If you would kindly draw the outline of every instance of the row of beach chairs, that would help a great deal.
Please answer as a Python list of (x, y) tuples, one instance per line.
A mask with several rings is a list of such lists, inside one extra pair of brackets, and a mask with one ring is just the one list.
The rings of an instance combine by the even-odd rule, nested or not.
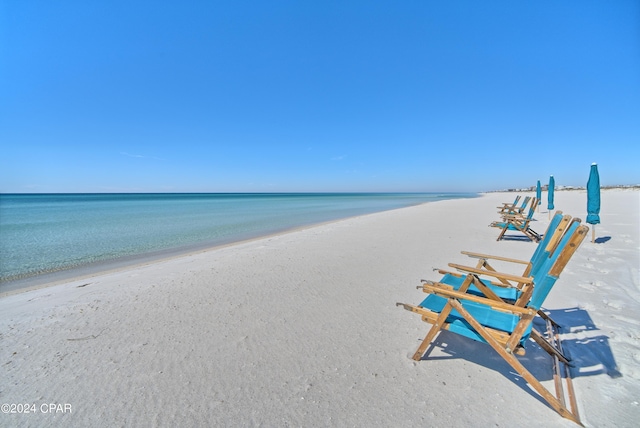
[[(502, 217), (502, 221), (496, 221), (490, 224), (490, 226), (499, 228), (501, 231), (497, 239), (499, 241), (503, 239), (507, 231), (514, 231), (523, 233), (526, 237), (535, 242), (541, 241), (541, 236), (530, 227), (535, 212), (538, 205), (539, 201), (536, 197), (526, 197), (520, 206), (517, 205), (521, 196), (517, 196), (513, 203), (504, 203), (502, 207), (498, 207), (498, 214)], [(527, 204), (529, 204), (529, 210), (526, 210)]]
[[(502, 239), (507, 230), (518, 230), (538, 244), (529, 261), (465, 251), (461, 253), (477, 261), (473, 267), (450, 263), (449, 270), (443, 269), (437, 271), (443, 276), (437, 281), (422, 280), (422, 285), (417, 287), (429, 295), (418, 305), (400, 303), (396, 304), (420, 315), (422, 320), (432, 325), (428, 333), (414, 354), (412, 359), (420, 361), (441, 330), (446, 330), (489, 345), (560, 415), (581, 425), (569, 369), (570, 359), (563, 350), (559, 335), (560, 326), (541, 309), (544, 301), (565, 267), (587, 234), (588, 227), (581, 224), (581, 220), (557, 211), (544, 234), (540, 235), (530, 230), (529, 223), (537, 204), (537, 198), (527, 198), (518, 206), (519, 199), (498, 208), (503, 220), (491, 225), (502, 229), (498, 240)], [(549, 391), (517, 358), (525, 353), (526, 344), (531, 338), (552, 357), (555, 394)], [(521, 273), (517, 274), (498, 272), (492, 265), (497, 263), (521, 267)], [(547, 330), (542, 332), (535, 328), (533, 322), (537, 316), (542, 320)]]

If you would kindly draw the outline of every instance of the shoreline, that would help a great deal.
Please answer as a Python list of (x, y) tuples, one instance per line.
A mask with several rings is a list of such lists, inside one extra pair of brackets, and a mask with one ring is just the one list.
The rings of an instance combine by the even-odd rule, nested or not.
[(247, 234), (243, 237), (224, 240), (217, 242), (204, 242), (173, 248), (93, 262), (73, 267), (32, 275), (22, 278), (0, 281), (0, 298), (27, 291), (50, 287), (67, 282), (83, 280), (104, 274), (117, 272), (127, 269), (139, 267), (210, 251), (272, 237), (355, 218), (432, 203), (437, 201), (428, 201), (402, 207), (389, 209), (351, 216), (287, 227), (262, 234), (251, 235)]
[[(314, 215), (309, 210), (307, 218), (290, 218), (287, 224), (272, 224), (266, 223), (255, 230), (239, 230), (230, 235), (224, 232), (220, 236), (194, 242), (179, 244), (165, 248), (153, 249), (140, 249), (130, 254), (114, 255), (123, 252), (116, 248), (111, 249), (113, 256), (102, 254), (76, 253), (73, 259), (79, 262), (73, 265), (60, 259), (56, 266), (48, 262), (38, 271), (34, 270), (22, 272), (18, 271), (10, 277), (6, 271), (0, 279), (0, 295), (22, 289), (37, 287), (47, 283), (64, 281), (79, 276), (87, 276), (95, 272), (108, 271), (166, 259), (267, 236), (290, 232), (300, 228), (310, 227), (328, 222), (338, 221), (352, 217), (433, 202), (433, 200), (423, 200), (421, 201), (405, 201), (406, 205), (372, 208), (357, 207), (357, 203), (352, 206), (347, 205), (345, 211), (329, 211), (320, 216)], [(107, 194), (107, 197), (131, 197), (140, 196), (161, 198), (167, 195), (178, 198), (206, 197), (210, 196), (237, 197), (245, 194), (180, 194)], [(298, 193), (285, 194), (246, 194), (251, 197), (309, 197), (317, 194)], [(368, 193), (346, 193), (342, 194), (318, 193), (317, 195), (346, 197), (368, 195)], [(370, 195), (381, 197), (399, 195), (426, 195), (419, 193), (370, 193)], [(454, 199), (461, 198), (478, 197), (478, 194), (461, 193), (451, 194)], [(78, 194), (79, 197), (100, 197), (104, 194)], [(438, 198), (445, 193), (432, 192), (430, 196)], [(75, 194), (65, 194), (62, 196), (75, 196)], [(89, 261), (91, 257), (99, 260)], [(328, 203), (336, 203), (331, 199)], [(48, 196), (39, 194), (35, 196)], [(158, 235), (163, 236), (161, 231)]]
[[(439, 335), (428, 358), (416, 363), (410, 357), (429, 327), (417, 317), (395, 306), (395, 302), (419, 303), (425, 295), (416, 289), (422, 278), (434, 280), (440, 277), (431, 268), (446, 268), (448, 263), (474, 264), (459, 251), (467, 250), (528, 260), (536, 246), (515, 237), (497, 242), (498, 229), (486, 226), (497, 217), (495, 206), (514, 199), (512, 193), (489, 194), (477, 198), (440, 201), (358, 216), (110, 272), (0, 297), (1, 366), (4, 379), (2, 402), (70, 404), (71, 414), (0, 414), (0, 426), (119, 426), (123, 425), (188, 426), (264, 425), (269, 426), (474, 425), (501, 426), (517, 419), (522, 426), (576, 427), (540, 400), (488, 346), (447, 332)], [(640, 287), (637, 269), (640, 260), (639, 191), (606, 191), (602, 193), (602, 223), (596, 227), (599, 243), (583, 242), (545, 302), (545, 309), (565, 327), (561, 339), (576, 363), (573, 374), (580, 415), (585, 426), (633, 427), (640, 416), (640, 372), (636, 361), (640, 351)], [(521, 360), (548, 388), (554, 389), (550, 358), (532, 342)], [(557, 210), (585, 219), (586, 201), (584, 193), (570, 192), (555, 195)], [(543, 204), (532, 227), (539, 232), (545, 231), (549, 216)]]

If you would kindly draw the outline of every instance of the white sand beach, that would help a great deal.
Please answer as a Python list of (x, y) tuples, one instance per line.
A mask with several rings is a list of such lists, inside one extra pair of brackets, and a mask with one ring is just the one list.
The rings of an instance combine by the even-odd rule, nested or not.
[[(490, 347), (443, 331), (431, 353), (419, 363), (409, 359), (430, 327), (420, 317), (395, 306), (395, 302), (420, 303), (425, 294), (416, 289), (422, 278), (436, 280), (441, 276), (431, 268), (445, 268), (449, 262), (474, 263), (460, 253), (461, 249), (528, 259), (537, 245), (517, 238), (496, 242), (498, 230), (487, 225), (498, 218), (495, 206), (513, 200), (514, 193), (491, 193), (475, 199), (449, 200), (352, 218), (161, 261), (90, 276), (0, 297), (0, 404), (33, 405), (31, 414), (0, 414), (0, 426), (267, 426), (471, 426), (576, 427), (539, 398)], [(597, 243), (591, 243), (591, 233), (571, 260), (543, 306), (564, 326), (563, 345), (575, 361), (574, 381), (581, 420), (588, 427), (633, 427), (640, 421), (640, 190), (607, 190), (602, 192), (601, 224), (596, 227)], [(551, 359), (531, 341), (521, 361), (552, 391)], [(556, 191), (555, 208), (576, 217), (586, 218), (586, 191)], [(544, 200), (532, 228), (544, 233), (549, 217)]]

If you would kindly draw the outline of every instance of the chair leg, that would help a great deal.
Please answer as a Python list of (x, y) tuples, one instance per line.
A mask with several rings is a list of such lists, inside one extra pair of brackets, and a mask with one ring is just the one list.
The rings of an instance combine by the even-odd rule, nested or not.
[(570, 364), (570, 360), (558, 349), (546, 340), (539, 332), (532, 328), (531, 334), (531, 338), (543, 349), (550, 355), (559, 358), (562, 362), (566, 364)]
[(582, 426), (579, 418), (568, 410), (562, 403), (562, 402), (551, 393), (521, 364), (513, 354), (507, 352), (484, 328), (462, 305), (457, 299), (449, 299), (450, 305), (458, 311), (485, 340), (498, 354), (502, 356), (505, 361), (519, 374), (546, 400), (548, 404), (562, 416)]
[(497, 239), (497, 241), (500, 241), (504, 236), (508, 228), (506, 227), (502, 229)]
[[(451, 304), (447, 303), (444, 307), (424, 339), (412, 357), (413, 360), (418, 361), (422, 358), (428, 347), (435, 337), (437, 333), (441, 330), (445, 323), (453, 308)], [(460, 292), (467, 292), (475, 277), (472, 275), (467, 275), (459, 289)]]
[(530, 240), (535, 242), (539, 242), (541, 239), (540, 235), (536, 232), (529, 228), (526, 228), (523, 232)]
[(443, 309), (441, 313), (438, 317), (435, 324), (433, 324), (429, 331), (412, 357), (413, 360), (417, 361), (421, 360), (422, 357), (433, 340), (444, 324), (451, 311), (451, 305), (447, 304)]
[(554, 374), (556, 385), (557, 396), (561, 398), (564, 405), (564, 391), (562, 385), (563, 375), (561, 367), (561, 364), (564, 363), (564, 379), (566, 382), (568, 396), (571, 407), (571, 412), (579, 418), (578, 408), (574, 389), (570, 371), (570, 365), (568, 362), (569, 358), (565, 357), (561, 339), (559, 334), (560, 326), (549, 317), (546, 319), (547, 329), (547, 333), (551, 342), (552, 348), (558, 350), (558, 354), (552, 354)]

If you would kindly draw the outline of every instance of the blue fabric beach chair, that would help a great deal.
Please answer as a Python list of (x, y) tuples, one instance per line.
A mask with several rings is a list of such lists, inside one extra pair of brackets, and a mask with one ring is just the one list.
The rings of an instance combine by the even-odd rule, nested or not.
[[(489, 262), (493, 260), (525, 267), (523, 271), (519, 276), (526, 277), (533, 276), (557, 246), (563, 234), (571, 222), (571, 216), (563, 215), (562, 211), (557, 211), (551, 221), (546, 231), (529, 261), (522, 260), (499, 256), (463, 251), (461, 253), (479, 260), (474, 268), (451, 263), (450, 267), (466, 273), (484, 274), (488, 271), (496, 272), (495, 268)], [(521, 297), (523, 284), (508, 280), (503, 277), (488, 279), (477, 278), (486, 287), (501, 299), (515, 302)], [(439, 269), (437, 271), (444, 275), (438, 282), (452, 286), (455, 290), (459, 289), (465, 280), (466, 274)], [(472, 284), (469, 289), (469, 293), (483, 294), (477, 286)], [(572, 221), (580, 222), (579, 218)]]
[(522, 233), (532, 241), (539, 242), (542, 237), (536, 232), (530, 228), (530, 224), (533, 219), (533, 215), (537, 205), (537, 198), (533, 198), (526, 217), (521, 214), (523, 213), (508, 213), (502, 214), (503, 219), (499, 222), (494, 222), (489, 225), (492, 227), (496, 227), (502, 229), (497, 239), (499, 241), (504, 238), (506, 231), (517, 231)]
[[(456, 289), (450, 285), (438, 282), (424, 284), (418, 288), (429, 294), (419, 305), (396, 303), (406, 309), (421, 315), (422, 320), (433, 325), (413, 356), (413, 360), (420, 361), (440, 330), (444, 329), (477, 341), (487, 343), (549, 403), (560, 415), (580, 424), (568, 369), (569, 358), (563, 353), (556, 326), (548, 322), (547, 326), (551, 333), (548, 338), (533, 328), (532, 322), (562, 271), (585, 237), (589, 228), (574, 220), (569, 225), (560, 239), (548, 256), (537, 255), (535, 268), (528, 277), (504, 274), (490, 270), (484, 270), (482, 274), (522, 284), (520, 297), (514, 302), (508, 302), (497, 296), (480, 281), (477, 273), (471, 272), (466, 275), (461, 285)], [(524, 354), (525, 346), (530, 338), (536, 341), (553, 358), (556, 377), (556, 395), (549, 392), (518, 360), (515, 356)], [(561, 366), (563, 362), (568, 388), (571, 410), (566, 407), (562, 381)], [(469, 292), (473, 284), (481, 293)]]
[(512, 204), (507, 203), (503, 203), (503, 207), (496, 207), (500, 210), (498, 212), (500, 215), (505, 214), (521, 214), (525, 209), (531, 198), (530, 196), (525, 197), (521, 205), (517, 206), (520, 196), (517, 196)]

